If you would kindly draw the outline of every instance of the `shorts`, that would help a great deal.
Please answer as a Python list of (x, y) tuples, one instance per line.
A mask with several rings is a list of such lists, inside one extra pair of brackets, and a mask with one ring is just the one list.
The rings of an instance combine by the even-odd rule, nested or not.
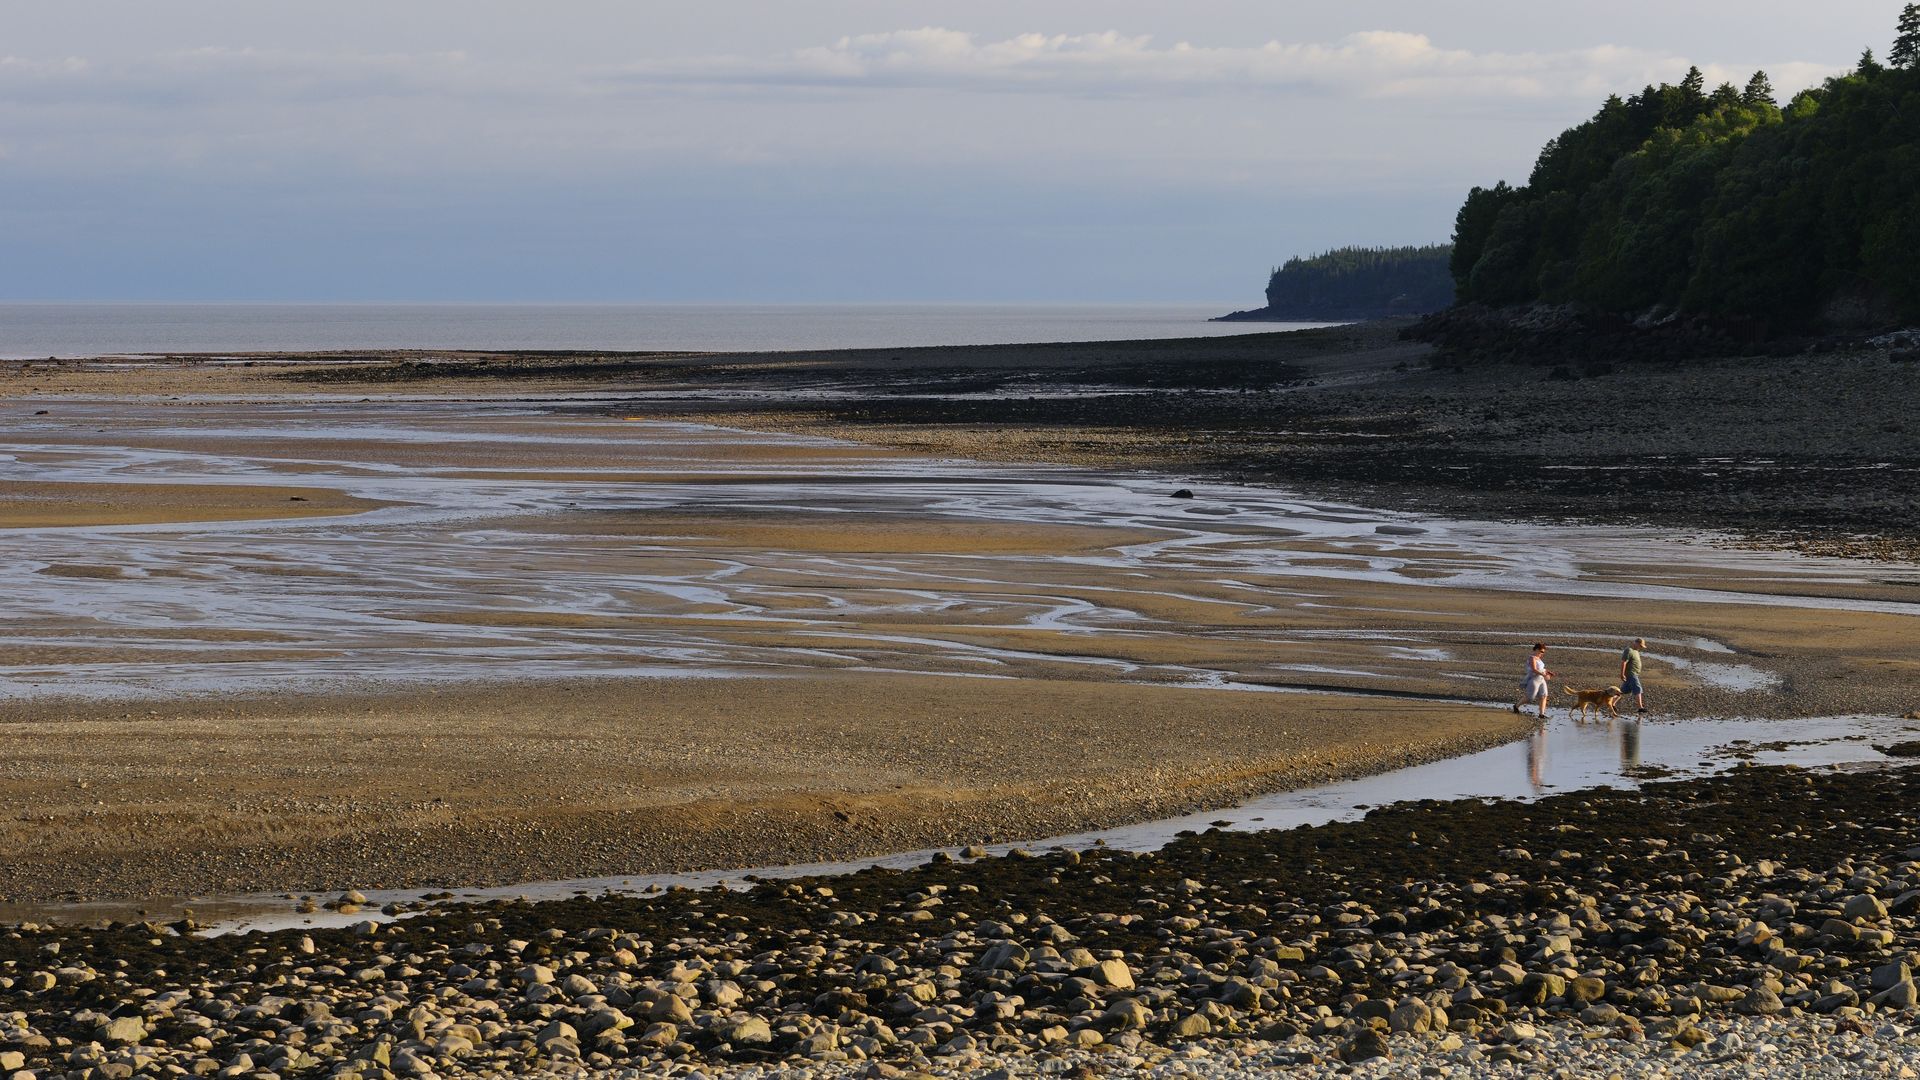
[(1535, 675), (1530, 677), (1521, 685), (1525, 700), (1531, 702), (1549, 695), (1548, 681), (1541, 676)]
[(1643, 689), (1639, 676), (1634, 674), (1629, 674), (1624, 678), (1621, 689), (1624, 695), (1639, 695), (1643, 693)]

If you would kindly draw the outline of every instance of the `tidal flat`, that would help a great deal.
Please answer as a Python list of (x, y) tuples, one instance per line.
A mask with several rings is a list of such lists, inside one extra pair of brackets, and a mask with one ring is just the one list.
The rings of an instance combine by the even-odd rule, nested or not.
[[(0, 939), (0, 1049), (39, 1070), (491, 1073), (580, 1068), (635, 1075), (700, 1069), (1174, 1071), (1341, 1067), (1387, 1052), (1447, 1070), (1528, 1069), (1578, 1043), (1633, 1063), (1735, 1059), (1768, 1040), (1818, 1066), (1899, 1059), (1914, 938), (1906, 776), (1863, 741), (1902, 742), (1919, 699), (1913, 565), (1765, 549), (1750, 537), (1645, 523), (1489, 521), (1449, 503), (1376, 509), (1143, 452), (1170, 442), (1055, 427), (871, 428), (821, 412), (846, 386), (807, 389), (810, 359), (774, 357), (746, 376), (541, 365), (409, 358), (330, 369), (312, 358), (11, 372), (39, 388), (8, 403), (0, 500), (32, 509), (0, 530), (11, 590), (0, 715), (1, 898), (26, 926)], [(1570, 686), (1613, 682), (1623, 641), (1649, 638), (1650, 731), (1716, 717), (1778, 727), (1780, 745), (1860, 746), (1858, 754), (1771, 754), (1763, 738), (1704, 756), (1861, 764), (1841, 771), (1763, 768), (1677, 781), (1622, 773), (1625, 790), (1518, 803), (1428, 802), (1299, 830), (1208, 834), (1147, 855), (1033, 842), (1185, 815), (1523, 741), (1536, 728), (1506, 708), (1532, 640)], [(750, 891), (521, 902), (457, 896), (471, 887), (846, 860), (928, 848), (1011, 851), (1033, 854), (772, 884)], [(355, 928), (210, 935), (181, 906), (236, 896), (328, 899), (385, 889), (457, 893)], [(1636, 845), (1648, 837), (1688, 855), (1645, 881)], [(1222, 368), (1260, 366), (1257, 339), (1230, 339)], [(1051, 369), (1076, 381), (1093, 369), (1074, 351)], [(1614, 815), (1574, 845), (1587, 808)], [(1359, 366), (1396, 380), (1397, 351)], [(1178, 861), (1178, 883), (1138, 876)]]

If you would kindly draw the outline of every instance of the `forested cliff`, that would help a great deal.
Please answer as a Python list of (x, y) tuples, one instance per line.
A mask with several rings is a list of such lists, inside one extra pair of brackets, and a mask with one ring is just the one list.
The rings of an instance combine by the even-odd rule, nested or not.
[(1920, 5), (1908, 5), (1887, 64), (1865, 54), (1855, 69), (1779, 104), (1764, 72), (1740, 88), (1725, 84), (1710, 91), (1696, 68), (1677, 85), (1650, 86), (1627, 99), (1610, 98), (1593, 118), (1547, 143), (1525, 185), (1474, 188), (1457, 216), (1451, 267), (1459, 301), (1498, 305), (1571, 302), (1626, 315), (1681, 313), (1722, 319), (1768, 333), (1920, 321), (1920, 37)]

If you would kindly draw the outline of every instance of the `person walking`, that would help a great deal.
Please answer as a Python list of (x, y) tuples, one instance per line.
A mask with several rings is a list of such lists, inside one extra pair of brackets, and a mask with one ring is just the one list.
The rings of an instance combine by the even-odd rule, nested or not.
[(1624, 695), (1632, 695), (1635, 700), (1638, 713), (1643, 714), (1648, 712), (1644, 700), (1644, 691), (1642, 682), (1643, 652), (1647, 646), (1645, 638), (1637, 638), (1624, 649), (1621, 658), (1621, 690)]
[(1539, 720), (1548, 719), (1549, 683), (1555, 676), (1545, 665), (1546, 645), (1537, 642), (1533, 647), (1526, 676), (1521, 686), (1521, 699), (1512, 706), (1515, 713), (1522, 713), (1524, 704), (1537, 702)]

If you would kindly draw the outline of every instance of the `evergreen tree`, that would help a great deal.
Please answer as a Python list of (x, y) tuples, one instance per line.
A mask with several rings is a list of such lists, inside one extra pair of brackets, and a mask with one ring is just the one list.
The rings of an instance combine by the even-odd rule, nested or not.
[(1909, 3), (1905, 7), (1898, 23), (1897, 34), (1889, 59), (1893, 66), (1901, 68), (1913, 68), (1920, 64), (1920, 3)]
[(1874, 55), (1873, 51), (1870, 47), (1864, 50), (1855, 73), (1863, 77), (1870, 77), (1880, 73), (1885, 70)]
[(1710, 99), (1711, 107), (1716, 111), (1741, 107), (1743, 99), (1741, 94), (1731, 83), (1724, 83), (1715, 89)]
[(1774, 89), (1767, 74), (1763, 71), (1756, 71), (1747, 84), (1742, 95), (1742, 103), (1749, 108), (1764, 106), (1776, 106)]
[(1705, 81), (1703, 72), (1696, 66), (1691, 66), (1686, 74), (1680, 85), (1681, 90), (1689, 101), (1696, 102), (1703, 100), (1704, 96)]

